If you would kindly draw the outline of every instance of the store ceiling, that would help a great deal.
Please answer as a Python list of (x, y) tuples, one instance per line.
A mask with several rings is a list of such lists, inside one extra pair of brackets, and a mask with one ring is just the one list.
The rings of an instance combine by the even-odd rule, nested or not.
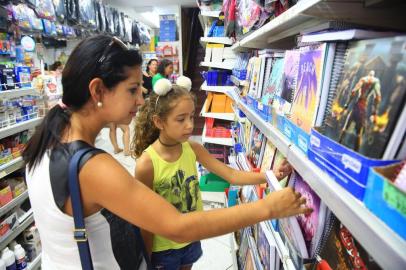
[(121, 0), (108, 0), (107, 2), (115, 3), (122, 6), (135, 7), (133, 8), (146, 7), (157, 7), (169, 5), (178, 5), (190, 7), (197, 7), (196, 0), (155, 0), (141, 1)]

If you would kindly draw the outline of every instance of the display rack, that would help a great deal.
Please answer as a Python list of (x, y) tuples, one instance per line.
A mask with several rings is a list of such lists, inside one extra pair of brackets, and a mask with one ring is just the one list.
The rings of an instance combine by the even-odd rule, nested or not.
[(382, 221), (372, 213), (359, 201), (338, 184), (330, 176), (315, 165), (294, 145), (278, 130), (269, 123), (265, 121), (256, 113), (240, 100), (238, 100), (238, 107), (245, 113), (247, 117), (283, 154), (294, 168), (311, 187), (361, 244), (384, 269), (403, 269), (406, 264), (406, 256), (404, 251), (406, 250), (406, 242), (392, 230)]
[(2, 207), (0, 209), (0, 217), (2, 216), (11, 210), (15, 207), (18, 206), (24, 202), (28, 197), (28, 191), (24, 191), (22, 194), (15, 198), (11, 201)]
[(225, 37), (202, 37), (201, 36), (200, 41), (204, 47), (208, 43), (214, 43), (227, 45), (231, 45), (233, 44), (233, 40), (231, 38)]
[(42, 117), (38, 117), (33, 119), (32, 119), (11, 125), (4, 128), (0, 129), (0, 139), (2, 139), (4, 138), (23, 131), (26, 130), (36, 127), (42, 120)]
[(208, 137), (206, 135), (206, 125), (204, 125), (204, 127), (202, 135), (202, 143), (209, 143), (228, 146), (233, 146), (234, 142), (233, 138), (226, 138)]
[[(307, 0), (305, 1), (300, 1), (292, 7), (260, 28), (234, 44), (231, 48), (235, 51), (243, 51), (247, 48), (255, 48), (257, 49), (268, 48), (272, 45), (275, 48), (292, 48), (293, 37), (308, 28), (318, 25), (324, 21), (331, 20), (344, 21), (362, 25), (372, 26), (379, 29), (383, 27), (400, 30), (406, 30), (406, 22), (404, 13), (401, 9), (394, 7), (368, 8), (364, 6), (364, 1), (354, 0), (347, 1), (333, 0)], [(287, 38), (292, 38), (289, 42), (285, 42)]]
[(235, 120), (235, 114), (233, 113), (217, 113), (205, 112), (206, 105), (207, 101), (207, 98), (204, 104), (200, 113), (200, 116), (207, 118), (212, 118), (224, 120), (233, 121)]
[(233, 86), (207, 86), (207, 82), (206, 81), (202, 84), (201, 89), (201, 90), (213, 92), (224, 93), (231, 90), (235, 87)]
[(32, 262), (28, 263), (27, 268), (27, 270), (35, 270), (40, 269), (41, 265), (41, 254), (39, 254)]
[(13, 98), (28, 95), (40, 95), (36, 90), (36, 89), (30, 87), (28, 88), (24, 88), (12, 90), (0, 91), (0, 98)]
[(18, 227), (13, 230), (12, 231), (0, 244), (0, 250), (2, 250), (13, 240), (27, 228), (34, 222), (34, 217), (32, 213), (18, 226)]
[(234, 66), (234, 62), (201, 62), (201, 66), (212, 68), (217, 68), (221, 69), (232, 70)]
[(0, 166), (0, 179), (22, 168), (24, 164), (22, 157), (18, 157), (5, 164), (1, 165)]

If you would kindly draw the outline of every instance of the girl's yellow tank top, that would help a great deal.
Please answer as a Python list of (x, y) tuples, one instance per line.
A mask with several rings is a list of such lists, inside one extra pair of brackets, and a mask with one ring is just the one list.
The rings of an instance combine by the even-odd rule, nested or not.
[[(164, 198), (174, 206), (181, 212), (184, 213), (203, 210), (203, 206), (199, 186), (199, 182), (196, 165), (196, 156), (188, 141), (182, 144), (182, 153), (178, 160), (174, 162), (168, 162), (162, 159), (153, 148), (152, 145), (145, 150), (149, 155), (152, 161), (154, 171), (153, 190)], [(152, 252), (157, 252), (172, 249), (179, 249), (184, 247), (190, 243), (177, 243), (158, 235), (154, 235)]]

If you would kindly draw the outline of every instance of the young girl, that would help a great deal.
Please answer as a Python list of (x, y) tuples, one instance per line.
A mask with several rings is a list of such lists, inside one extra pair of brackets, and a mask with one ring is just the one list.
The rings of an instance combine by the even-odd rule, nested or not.
[[(208, 170), (220, 176), (235, 185), (258, 184), (267, 182), (265, 174), (261, 173), (244, 172), (232, 169), (216, 159), (200, 144), (188, 140), (192, 134), (194, 126), (193, 122), (195, 111), (195, 99), (189, 91), (191, 84), (189, 79), (181, 76), (181, 81), (186, 81), (187, 89), (178, 85), (172, 86), (168, 80), (162, 79), (157, 82), (154, 88), (154, 92), (141, 108), (137, 115), (135, 129), (134, 153), (137, 158), (135, 177), (171, 203), (180, 213), (188, 213), (202, 210), (202, 202), (196, 168), (196, 161), (203, 165)], [(184, 270), (191, 269), (193, 263), (197, 261), (202, 254), (200, 242), (185, 242), (173, 241), (158, 233), (153, 236), (149, 233), (144, 231), (143, 236), (148, 249), (152, 251), (151, 261), (154, 269)], [(280, 180), (292, 171), (289, 165), (285, 164), (276, 174)]]
[(168, 79), (171, 74), (172, 74), (174, 69), (173, 64), (173, 62), (167, 59), (162, 59), (158, 66), (157, 73), (157, 74), (153, 76), (152, 81), (152, 87), (154, 87), (155, 83), (159, 80), (163, 78), (167, 78)]

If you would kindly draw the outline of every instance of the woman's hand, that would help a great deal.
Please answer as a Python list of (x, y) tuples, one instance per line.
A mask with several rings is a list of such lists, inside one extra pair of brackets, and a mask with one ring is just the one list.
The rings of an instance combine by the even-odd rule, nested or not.
[(301, 214), (310, 214), (313, 210), (313, 209), (306, 207), (306, 199), (299, 193), (294, 191), (293, 187), (288, 187), (278, 191), (272, 192), (263, 200), (266, 205), (267, 209), (270, 209), (269, 213), (269, 217), (273, 219), (286, 217), (293, 216)]
[(283, 160), (278, 166), (273, 169), (274, 174), (279, 181), (283, 179), (292, 173), (292, 166), (288, 163), (287, 159), (283, 159)]

